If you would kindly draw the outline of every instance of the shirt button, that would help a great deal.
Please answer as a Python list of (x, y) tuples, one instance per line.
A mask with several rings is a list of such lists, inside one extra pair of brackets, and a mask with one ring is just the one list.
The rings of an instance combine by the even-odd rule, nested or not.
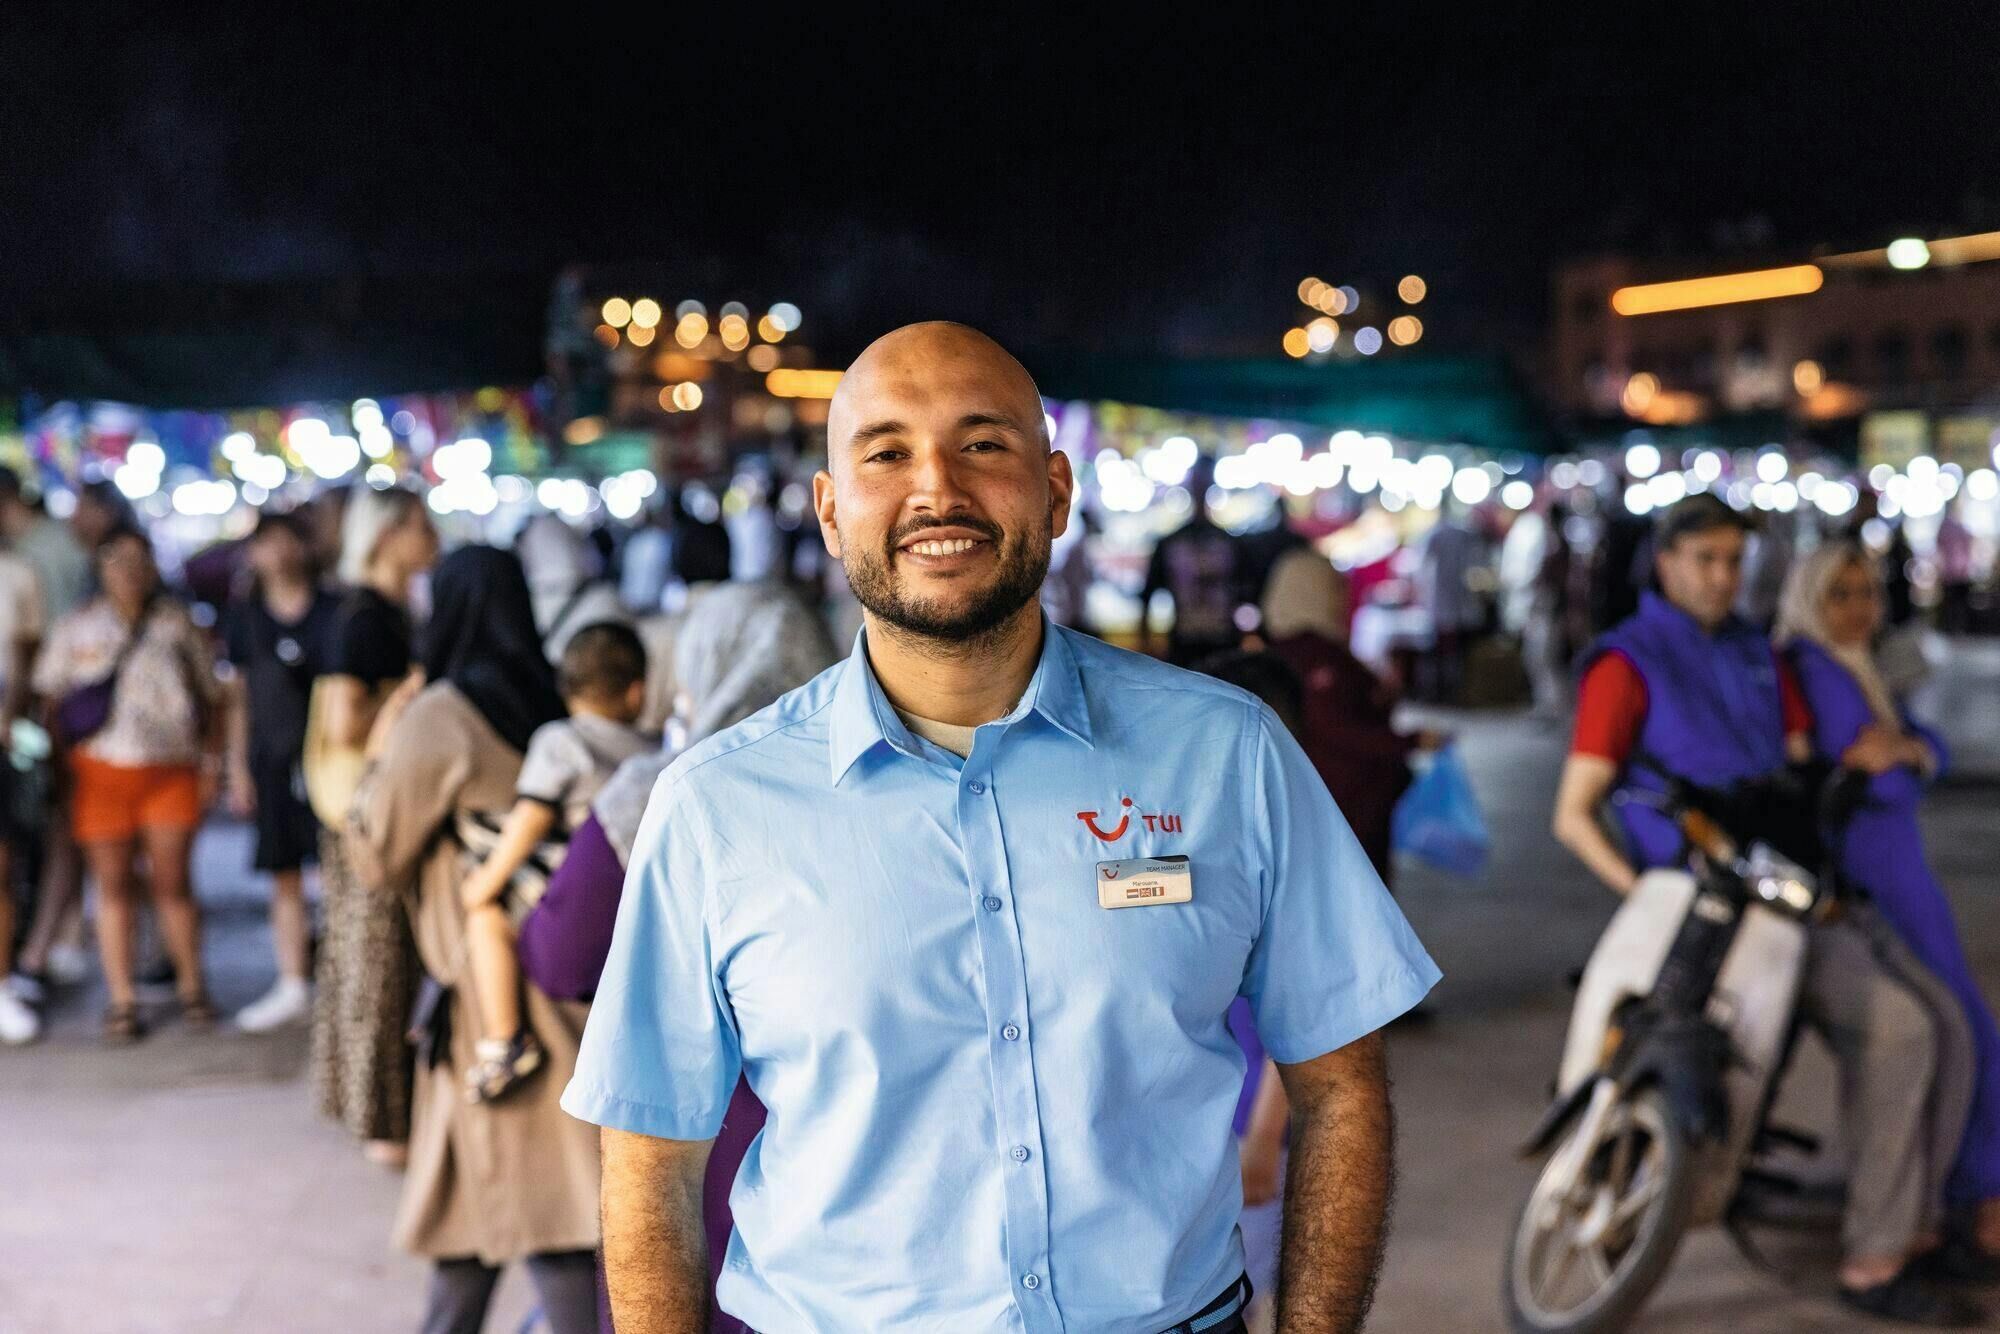
[(998, 912), (1003, 905), (999, 898), (991, 896), (987, 896), (982, 899), (982, 905), (988, 912)]
[(1010, 1023), (1004, 1026), (1001, 1031), (1003, 1039), (1010, 1042), (1018, 1039), (1020, 1035), (1020, 1029), (1015, 1025)]
[(1019, 1162), (1024, 1162), (1028, 1160), (1029, 1156), (1029, 1151), (1025, 1146), (1017, 1145), (1011, 1149), (1010, 1154), (1014, 1161)]
[(983, 794), (986, 789), (982, 781), (975, 780), (968, 783), (968, 789), (972, 794), (977, 795)]
[(1040, 1285), (1040, 1281), (1039, 1276), (1033, 1273), (1028, 1273), (1022, 1277), (1021, 1281), (1023, 1286), (1030, 1291), (1037, 1290)]

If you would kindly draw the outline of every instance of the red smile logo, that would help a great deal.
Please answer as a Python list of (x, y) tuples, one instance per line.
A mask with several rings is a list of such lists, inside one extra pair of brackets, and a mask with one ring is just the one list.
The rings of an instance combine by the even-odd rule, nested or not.
[[(1077, 816), (1095, 837), (1104, 842), (1113, 842), (1122, 838), (1130, 826), (1133, 815), (1134, 802), (1130, 797), (1121, 799), (1120, 821), (1109, 831), (1100, 828), (1096, 821), (1099, 813), (1095, 810), (1078, 812)], [(1139, 814), (1148, 832), (1163, 833), (1183, 833), (1182, 817), (1178, 814), (1153, 812)]]
[(1097, 810), (1077, 812), (1077, 818), (1084, 823), (1091, 833), (1103, 842), (1115, 841), (1122, 837), (1129, 827), (1131, 817), (1129, 808), (1134, 804), (1131, 798), (1122, 798), (1121, 803), (1121, 819), (1113, 830), (1106, 832), (1096, 824)]

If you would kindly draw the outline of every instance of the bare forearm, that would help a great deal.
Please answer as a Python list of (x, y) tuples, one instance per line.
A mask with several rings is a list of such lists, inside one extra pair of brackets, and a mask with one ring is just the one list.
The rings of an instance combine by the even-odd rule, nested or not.
[(1556, 797), (1552, 831), (1556, 838), (1580, 859), (1599, 879), (1621, 896), (1629, 893), (1636, 882), (1637, 872), (1606, 834), (1596, 815), (1618, 780), (1619, 768), (1614, 762), (1599, 756), (1577, 753), (1566, 759)]
[(229, 764), (242, 768), (248, 768), (250, 726), (246, 690), (240, 679), (228, 685), (224, 698), (224, 709), (227, 722), (227, 736), (226, 757)]
[(604, 1154), (601, 1193), (604, 1262), (614, 1322), (621, 1334), (703, 1334), (708, 1328), (709, 1294), (708, 1265), (702, 1215), (702, 1178), (707, 1146), (696, 1156), (692, 1145), (669, 1160), (658, 1157), (659, 1142), (608, 1130), (603, 1135)]
[(1287, 1334), (1351, 1334), (1361, 1328), (1370, 1306), (1383, 1250), (1393, 1181), (1393, 1125), (1380, 1039), (1372, 1036), (1357, 1043), (1345, 1077), (1311, 1102), (1294, 1097), (1292, 1141), (1287, 1175), (1278, 1300), (1278, 1327)]
[(1591, 815), (1558, 816), (1554, 829), (1555, 836), (1601, 881), (1621, 896), (1629, 894), (1638, 874)]
[(495, 845), (478, 867), (469, 875), (461, 888), (461, 902), (468, 908), (480, 906), (498, 897), (504, 890), (509, 880), (529, 858), (554, 828), (554, 811), (540, 801), (518, 800), (503, 825)]
[(324, 692), (326, 715), (325, 731), (334, 745), (359, 749), (366, 741), (375, 718), (376, 701), (367, 687), (356, 678), (337, 674), (332, 678)]

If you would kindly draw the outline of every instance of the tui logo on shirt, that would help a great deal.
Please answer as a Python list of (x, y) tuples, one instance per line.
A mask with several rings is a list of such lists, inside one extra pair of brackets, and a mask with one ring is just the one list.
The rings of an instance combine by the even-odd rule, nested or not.
[[(1131, 824), (1134, 802), (1130, 797), (1120, 799), (1120, 819), (1116, 826), (1107, 832), (1096, 823), (1100, 812), (1094, 810), (1077, 812), (1077, 817), (1095, 837), (1104, 842), (1115, 842), (1124, 836)], [(1176, 814), (1151, 813), (1139, 813), (1148, 831), (1168, 833), (1182, 833), (1181, 815)]]

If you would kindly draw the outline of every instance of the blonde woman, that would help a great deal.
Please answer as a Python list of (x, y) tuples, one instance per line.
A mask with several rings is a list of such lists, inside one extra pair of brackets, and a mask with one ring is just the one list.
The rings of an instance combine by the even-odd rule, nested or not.
[(2000, 1272), (2000, 1080), (2000, 1031), (1967, 960), (1946, 894), (1925, 860), (1917, 811), (1926, 787), (1946, 764), (1946, 750), (1936, 733), (1914, 722), (1888, 688), (1871, 646), (1882, 623), (1883, 593), (1879, 572), (1863, 550), (1849, 541), (1825, 544), (1794, 566), (1782, 596), (1777, 632), (1812, 714), (1814, 746), (1823, 757), (1871, 774), (1868, 798), (1842, 832), (1842, 870), (1866, 890), (1876, 909), (1924, 965), (1950, 988), (1967, 1014), (1978, 1052), (1972, 1111), (1947, 1184), (1947, 1201), (1970, 1219), (1970, 1234), (1946, 1249), (1952, 1258), (1969, 1268)]
[[(419, 967), (406, 911), (396, 894), (373, 892), (356, 878), (339, 829), (326, 828), (319, 839), (324, 915), (312, 1034), (312, 1070), (316, 1101), (323, 1112), (367, 1144), (371, 1159), (399, 1166), (409, 1131), (412, 1063), (404, 1036)], [(349, 502), (343, 522), (339, 572), (346, 589), (327, 650), (328, 674), (314, 695), (323, 742), (360, 752), (391, 689), (410, 676), (414, 658), (410, 597), (413, 582), (437, 560), (439, 541), (420, 497), (410, 491), (360, 489)]]

